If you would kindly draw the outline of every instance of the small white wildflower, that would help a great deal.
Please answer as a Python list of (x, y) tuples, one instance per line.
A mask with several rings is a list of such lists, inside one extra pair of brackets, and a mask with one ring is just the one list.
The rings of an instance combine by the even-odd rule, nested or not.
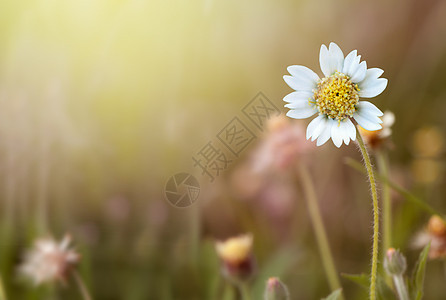
[(392, 128), (391, 128), (395, 122), (395, 115), (390, 111), (385, 111), (383, 116), (382, 117), (382, 121), (383, 121), (382, 125), (382, 129), (379, 133), (380, 137), (383, 139), (388, 137), (392, 135)]
[(79, 262), (80, 256), (78, 253), (68, 248), (71, 241), (71, 236), (67, 235), (59, 242), (51, 238), (41, 238), (36, 240), (33, 248), (26, 252), (24, 257), (24, 261), (19, 268), (20, 273), (32, 281), (35, 285), (39, 285), (43, 283), (55, 281), (60, 281), (64, 282), (67, 276), (75, 265)]
[(378, 117), (384, 115), (375, 105), (367, 101), (359, 101), (359, 98), (372, 98), (382, 93), (387, 86), (388, 80), (380, 77), (384, 71), (378, 68), (367, 69), (367, 65), (365, 61), (360, 62), (361, 56), (357, 54), (357, 50), (351, 51), (345, 58), (341, 49), (334, 43), (330, 43), (329, 48), (322, 44), (320, 51), (320, 66), (325, 77), (320, 79), (318, 75), (307, 67), (298, 65), (290, 66), (287, 69), (291, 76), (285, 75), (284, 80), (295, 91), (284, 97), (284, 101), (289, 102), (284, 106), (291, 109), (286, 116), (297, 119), (302, 119), (310, 117), (317, 113), (320, 114), (307, 126), (306, 139), (317, 140), (318, 147), (332, 138), (334, 144), (339, 148), (343, 142), (348, 145), (351, 140), (356, 140), (356, 130), (351, 117), (363, 128), (370, 131), (381, 129), (382, 120)]
[(361, 127), (358, 128), (366, 144), (368, 144), (372, 149), (376, 149), (382, 146), (383, 143), (390, 139), (390, 137), (392, 134), (392, 127), (395, 121), (395, 115), (390, 111), (385, 111), (381, 118), (383, 122), (382, 124), (382, 129), (374, 131), (365, 130)]

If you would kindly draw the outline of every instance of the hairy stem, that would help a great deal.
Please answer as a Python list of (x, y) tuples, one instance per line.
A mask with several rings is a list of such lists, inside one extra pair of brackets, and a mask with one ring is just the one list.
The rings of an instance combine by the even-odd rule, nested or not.
[(366, 167), (370, 185), (373, 203), (373, 239), (372, 262), (371, 275), (369, 297), (370, 300), (376, 300), (376, 290), (377, 268), (378, 259), (379, 227), (379, 210), (377, 193), (375, 180), (374, 173), (369, 154), (368, 153), (358, 129), (356, 127), (357, 135), (357, 142), (360, 148), (361, 153), (364, 159), (364, 163)]
[[(328, 241), (327, 235), (324, 226), (320, 212), (317, 199), (315, 188), (311, 179), (311, 177), (307, 169), (303, 164), (299, 164), (298, 169), (304, 191), (310, 217), (315, 234), (324, 269), (332, 292), (342, 287), (341, 286), (338, 276)], [(341, 299), (343, 299), (341, 295)]]

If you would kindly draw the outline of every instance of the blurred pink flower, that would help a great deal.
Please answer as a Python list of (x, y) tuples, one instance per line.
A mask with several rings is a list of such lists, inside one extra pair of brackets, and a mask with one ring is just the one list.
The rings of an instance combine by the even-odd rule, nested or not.
[(272, 224), (282, 233), (286, 232), (295, 209), (297, 194), (295, 186), (295, 171), (297, 164), (304, 163), (311, 151), (317, 147), (314, 144), (306, 140), (305, 133), (305, 126), (299, 121), (294, 121), (290, 120), (284, 116), (278, 116), (269, 120), (267, 126), (265, 134), (262, 136), (258, 144), (249, 155), (247, 160), (234, 170), (231, 180), (231, 185), (240, 198), (250, 201), (255, 207), (263, 212), (272, 219)]
[(258, 146), (254, 151), (251, 163), (255, 172), (262, 172), (273, 169), (274, 170), (282, 170), (294, 165), (300, 156), (308, 152), (314, 147), (311, 143), (307, 142), (305, 135), (305, 128), (303, 124), (299, 122), (291, 122), (283, 116), (278, 116), (270, 119), (267, 125), (267, 131), (265, 135)]
[(129, 200), (125, 197), (121, 195), (117, 195), (112, 197), (106, 202), (106, 205), (105, 210), (109, 218), (114, 222), (118, 223), (125, 222), (128, 218), (130, 214), (131, 207), (130, 206)]

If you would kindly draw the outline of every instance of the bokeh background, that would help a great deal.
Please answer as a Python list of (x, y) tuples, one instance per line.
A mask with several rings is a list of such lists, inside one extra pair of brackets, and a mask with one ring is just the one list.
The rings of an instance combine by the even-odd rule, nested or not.
[[(289, 287), (293, 299), (319, 299), (330, 292), (323, 270), (303, 195), (296, 181), (293, 167), (272, 171), (260, 179), (247, 170), (267, 158), (253, 155), (264, 137), (262, 131), (251, 126), (257, 138), (212, 184), (193, 164), (192, 157), (222, 129), (260, 91), (285, 114), (282, 98), (292, 90), (282, 80), (288, 65), (303, 64), (319, 72), (319, 46), (334, 41), (347, 53), (356, 48), (370, 67), (381, 67), (390, 82), (385, 92), (372, 101), (383, 110), (391, 110), (397, 116), (389, 152), (392, 179), (440, 211), (446, 211), (444, 176), (444, 140), (446, 101), (446, 2), (441, 0), (343, 1), (230, 1), (196, 0), (192, 1), (94, 0), (87, 1), (25, 0), (21, 1), (1, 0), (0, 7), (0, 272), (10, 299), (80, 299), (74, 284), (34, 288), (18, 278), (16, 269), (24, 251), (36, 237), (50, 234), (60, 239), (66, 232), (72, 234), (75, 247), (82, 255), (80, 270), (95, 299), (219, 299), (226, 282), (220, 275), (220, 263), (214, 251), (213, 241), (246, 232), (253, 233), (258, 272), (252, 283), (253, 299), (260, 299), (265, 280), (270, 276), (279, 276)], [(338, 270), (344, 273), (369, 272), (371, 245), (371, 205), (366, 177), (345, 164), (345, 157), (361, 160), (355, 144), (337, 149), (330, 142), (299, 157), (293, 164), (304, 163), (308, 165), (315, 182), (324, 220)], [(412, 266), (420, 250), (411, 248), (411, 239), (423, 227), (430, 216), (397, 193), (392, 193), (394, 246), (403, 250)], [(178, 209), (165, 200), (164, 187), (169, 177), (179, 172), (196, 174), (201, 186), (200, 198), (191, 207)], [(427, 264), (426, 299), (440, 299), (444, 292), (444, 261), (436, 260)], [(367, 292), (343, 279), (344, 290), (349, 299), (361, 299)], [(296, 123), (296, 131), (303, 130), (305, 123)]]

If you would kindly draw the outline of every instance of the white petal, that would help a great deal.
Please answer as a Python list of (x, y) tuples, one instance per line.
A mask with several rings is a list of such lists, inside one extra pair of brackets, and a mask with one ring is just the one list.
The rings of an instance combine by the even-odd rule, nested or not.
[(332, 125), (332, 132), (331, 132), (333, 143), (339, 148), (342, 144), (343, 140), (347, 146), (348, 145), (350, 141), (350, 139), (354, 140), (356, 136), (356, 131), (354, 126), (350, 119), (346, 119), (346, 120), (340, 122), (339, 124), (336, 120), (336, 124)]
[(383, 123), (382, 119), (377, 116), (372, 111), (365, 109), (357, 111), (358, 115), (374, 123), (382, 124)]
[[(357, 109), (357, 114), (361, 117), (367, 119), (372, 122), (380, 124), (383, 123), (382, 119), (377, 116), (379, 116), (383, 113), (372, 104), (370, 103), (361, 104), (361, 106), (358, 102)], [(360, 103), (363, 102), (362, 100)]]
[(382, 111), (378, 109), (375, 105), (370, 102), (366, 101), (360, 101), (356, 106), (358, 110), (369, 110), (374, 114), (377, 116), (383, 116), (383, 115)]
[(350, 129), (350, 137), (352, 141), (355, 141), (357, 136), (357, 132), (356, 127), (353, 123), (352, 121), (353, 128), (352, 126)]
[(355, 49), (353, 54), (352, 55), (353, 50), (349, 55), (351, 55), (350, 59), (349, 57), (349, 64), (347, 65), (344, 63), (343, 73), (351, 77), (355, 74), (360, 66), (360, 63), (361, 55), (356, 55), (356, 51)]
[[(350, 119), (346, 119), (348, 120), (344, 121), (344, 129), (347, 133), (346, 132), (346, 136), (344, 136), (344, 141), (347, 146), (348, 144), (350, 139), (354, 141), (356, 138), (356, 129), (354, 125)], [(347, 141), (346, 139), (347, 136)]]
[(318, 75), (308, 68), (303, 66), (291, 66), (286, 69), (292, 74), (292, 76), (286, 75), (284, 77), (285, 82), (292, 88), (295, 90), (304, 91), (312, 91), (316, 86), (319, 79)]
[(376, 79), (380, 77), (384, 72), (385, 71), (379, 68), (371, 68), (367, 70), (366, 79), (365, 77), (364, 81), (370, 79)]
[(328, 121), (329, 120), (325, 117), (327, 116), (321, 116), (322, 118), (322, 122), (321, 120), (317, 127), (313, 130), (311, 138), (311, 141), (313, 141), (317, 139), (325, 129), (327, 125)]
[(309, 101), (307, 100), (298, 100), (300, 101), (296, 101), (286, 104), (284, 107), (291, 109), (304, 109), (308, 107), (308, 106), (313, 107)]
[(329, 49), (324, 45), (321, 46), (320, 53), (320, 66), (322, 71), (326, 77), (330, 76), (337, 71), (342, 71), (344, 63), (344, 58), (343, 53), (339, 46), (334, 43), (330, 43)]
[(353, 116), (353, 118), (357, 121), (360, 126), (367, 130), (372, 131), (377, 130), (382, 128), (380, 124), (376, 122), (370, 121), (369, 119), (365, 118), (358, 113), (360, 112), (356, 112)]
[(315, 72), (308, 68), (304, 66), (298, 65), (288, 66), (287, 70), (291, 75), (300, 81), (302, 81), (305, 86), (311, 86), (316, 87), (317, 83), (320, 78), (319, 77)]
[(308, 126), (306, 132), (306, 137), (307, 141), (315, 132), (315, 128), (316, 130), (317, 128), (324, 119), (324, 116), (320, 115), (311, 121)]
[(367, 69), (367, 65), (365, 61), (362, 61), (358, 66), (355, 72), (351, 76), (351, 80), (353, 83), (357, 83), (362, 81), (365, 78)]
[(297, 119), (304, 119), (310, 117), (316, 113), (317, 111), (317, 109), (308, 105), (307, 107), (301, 109), (295, 110), (290, 110), (286, 115), (289, 117)]
[(313, 92), (305, 91), (295, 91), (297, 92), (293, 92), (285, 96), (283, 100), (286, 102), (292, 103), (296, 101), (300, 101), (303, 100), (307, 101), (313, 98), (314, 94)]
[[(301, 90), (302, 86), (302, 83), (297, 80), (297, 79), (292, 76), (288, 75), (284, 75), (283, 78), (284, 80), (292, 89), (297, 90)], [(309, 92), (311, 90), (309, 86), (308, 89)]]
[(367, 70), (365, 78), (360, 82), (358, 82), (359, 90), (360, 88), (359, 95), (362, 97), (367, 98), (371, 98), (376, 96), (380, 94), (386, 88), (388, 80), (383, 78), (377, 78), (382, 75), (384, 71), (378, 68), (372, 68)]
[(332, 125), (331, 130), (331, 134), (332, 140), (335, 145), (335, 146), (339, 148), (342, 145), (344, 137), (344, 133), (342, 123), (343, 122), (339, 123), (336, 120), (336, 124)]
[(323, 44), (322, 46), (321, 44), (319, 59), (320, 63), (320, 67), (324, 75), (327, 77), (331, 75), (330, 56), (329, 58), (330, 55), (326, 46)]
[[(343, 73), (349, 76), (351, 76), (350, 69), (354, 68), (356, 71), (357, 66), (353, 66), (353, 62), (354, 63), (357, 56), (357, 50), (353, 50), (345, 57), (344, 64), (342, 72)], [(359, 60), (358, 63), (355, 65), (359, 65)]]
[(325, 127), (317, 140), (317, 146), (320, 146), (327, 142), (330, 139), (331, 135), (331, 126), (332, 128), (333, 124), (336, 124), (336, 121), (330, 119), (329, 118), (325, 124)]
[(359, 96), (365, 98), (371, 98), (377, 96), (383, 92), (387, 86), (388, 82), (388, 80), (384, 78), (380, 78), (368, 83), (368, 84), (365, 88), (363, 85), (362, 90), (360, 87)]
[(329, 51), (331, 55), (332, 59), (332, 63), (334, 66), (336, 71), (342, 72), (343, 67), (344, 63), (344, 55), (342, 51), (338, 45), (336, 43), (332, 42), (331, 42), (329, 46)]

